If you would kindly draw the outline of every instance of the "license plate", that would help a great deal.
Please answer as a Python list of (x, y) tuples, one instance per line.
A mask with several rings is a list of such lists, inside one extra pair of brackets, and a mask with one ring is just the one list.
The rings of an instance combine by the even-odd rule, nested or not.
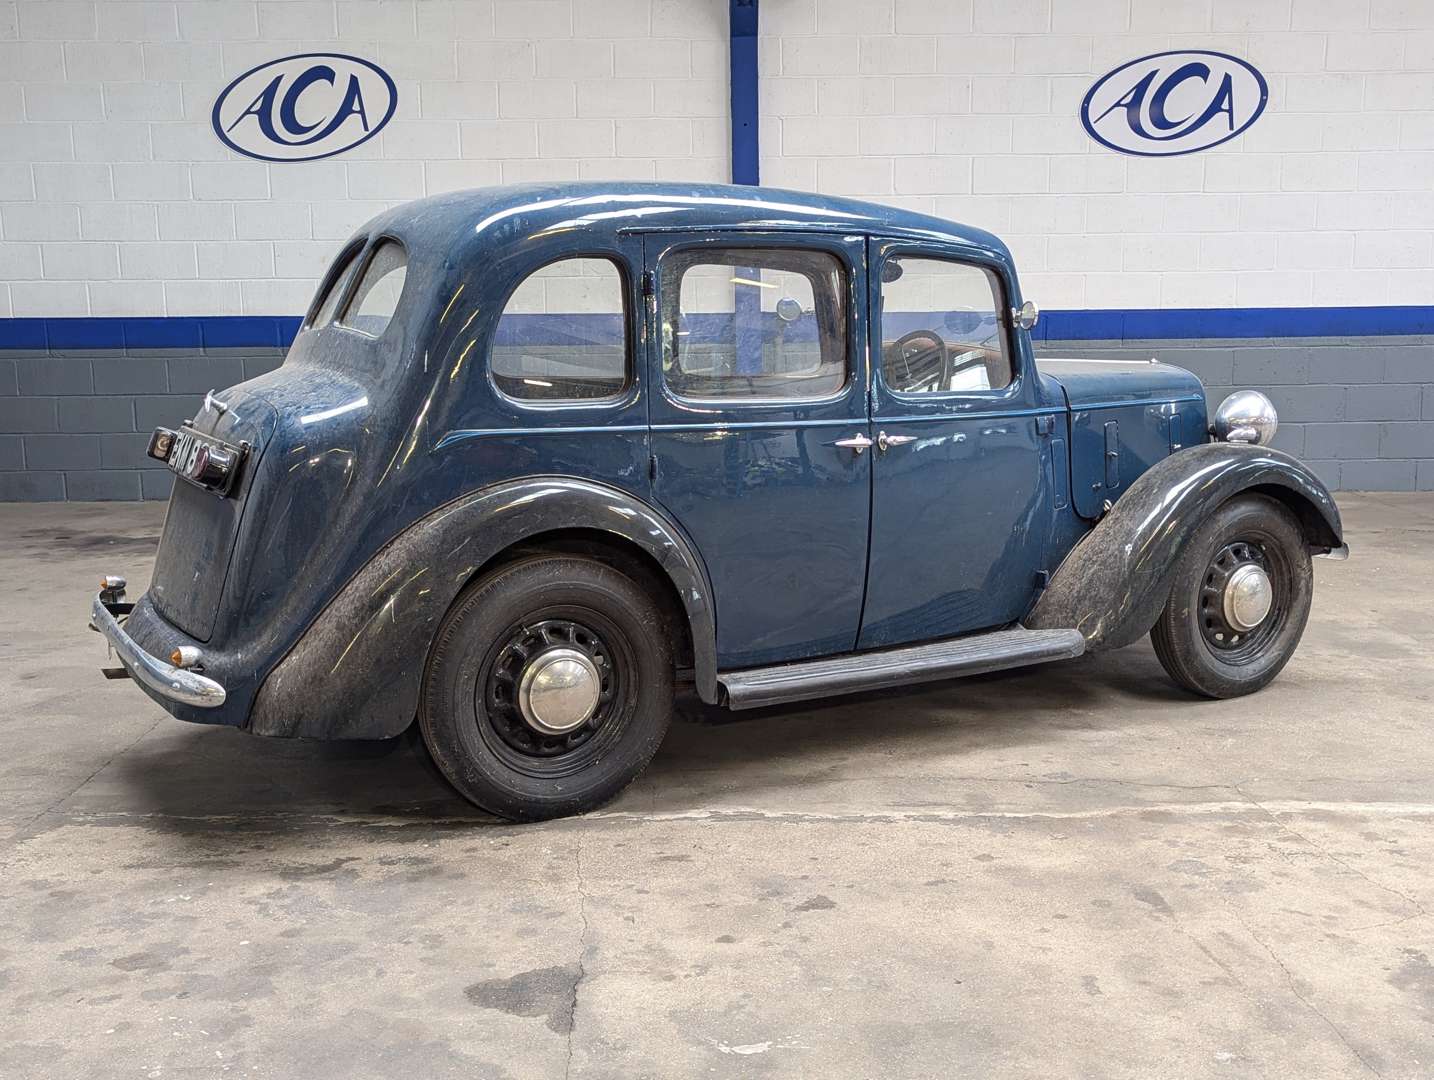
[(149, 455), (165, 462), (176, 475), (196, 485), (221, 495), (226, 495), (234, 484), (247, 447), (237, 447), (188, 427), (182, 427), (176, 431), (163, 428), (156, 429), (150, 441)]

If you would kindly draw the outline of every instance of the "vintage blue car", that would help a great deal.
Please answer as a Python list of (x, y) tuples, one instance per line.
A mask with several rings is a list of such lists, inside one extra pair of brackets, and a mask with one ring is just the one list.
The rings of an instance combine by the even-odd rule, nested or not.
[(1029, 331), (1037, 319), (1003, 243), (980, 229), (860, 202), (761, 188), (671, 184), (572, 184), (494, 188), (424, 199), (380, 215), (342, 247), (280, 369), (208, 396), (197, 417), (153, 434), (149, 452), (178, 473), (149, 592), (131, 605), (122, 578), (106, 578), (91, 617), (143, 690), (177, 717), (276, 737), (381, 739), (417, 724), (437, 765), (466, 798), (496, 815), (532, 820), (588, 810), (610, 798), (641, 772), (663, 738), (680, 683), (709, 703), (742, 709), (1009, 668), (1123, 646), (1149, 632), (1166, 671), (1194, 693), (1223, 699), (1264, 687), (1292, 656), (1311, 608), (1313, 553), (1345, 554), (1340, 517), (1327, 488), (1296, 459), (1268, 447), (1276, 416), (1262, 394), (1234, 394), (1209, 422), (1199, 379), (1164, 364), (1034, 359)]

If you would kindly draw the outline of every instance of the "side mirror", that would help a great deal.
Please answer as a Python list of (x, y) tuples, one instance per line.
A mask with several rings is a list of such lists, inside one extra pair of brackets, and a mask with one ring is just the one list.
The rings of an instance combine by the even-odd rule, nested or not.
[(802, 308), (800, 302), (791, 297), (784, 297), (776, 301), (775, 312), (779, 319), (787, 323), (794, 322), (802, 316)]
[(1032, 300), (1026, 299), (1019, 309), (1013, 309), (1011, 313), (1014, 325), (1023, 330), (1030, 330), (1037, 324), (1039, 317), (1039, 309)]

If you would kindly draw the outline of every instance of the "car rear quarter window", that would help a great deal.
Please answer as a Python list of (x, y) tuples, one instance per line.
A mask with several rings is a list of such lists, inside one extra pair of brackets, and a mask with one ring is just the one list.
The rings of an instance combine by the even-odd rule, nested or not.
[(612, 260), (599, 257), (573, 257), (551, 263), (530, 274), (509, 297), (495, 328), (489, 366), (494, 383), (503, 394), (520, 401), (542, 403), (586, 401), (611, 397), (622, 392), (629, 383), (629, 353), (625, 304), (626, 289), (622, 272)]
[(846, 314), (847, 276), (841, 261), (829, 252), (800, 249), (707, 249), (676, 253), (663, 260), (662, 338), (664, 378), (669, 389), (678, 396), (696, 399), (810, 400), (832, 396), (846, 384), (848, 376)]
[(398, 307), (406, 277), (406, 254), (401, 244), (392, 240), (384, 240), (375, 247), (365, 266), (360, 280), (340, 319), (341, 325), (375, 338), (384, 333)]

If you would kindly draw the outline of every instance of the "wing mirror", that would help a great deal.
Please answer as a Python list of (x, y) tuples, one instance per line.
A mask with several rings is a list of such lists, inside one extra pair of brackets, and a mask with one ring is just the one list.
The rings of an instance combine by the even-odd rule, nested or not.
[(1020, 329), (1029, 331), (1037, 324), (1039, 317), (1039, 309), (1032, 300), (1026, 299), (1019, 309), (1012, 309), (1011, 314), (1014, 325)]
[(802, 316), (802, 308), (800, 302), (791, 297), (783, 297), (776, 302), (775, 313), (783, 322), (792, 323)]

